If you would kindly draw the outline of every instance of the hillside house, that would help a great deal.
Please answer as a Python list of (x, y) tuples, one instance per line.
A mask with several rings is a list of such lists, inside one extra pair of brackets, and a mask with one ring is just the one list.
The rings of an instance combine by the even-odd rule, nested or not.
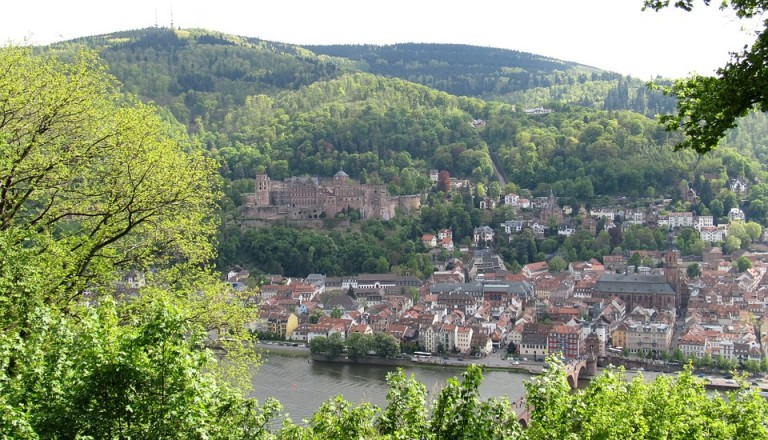
[(431, 249), (437, 247), (437, 238), (435, 235), (431, 234), (424, 234), (421, 239), (422, 244), (426, 247)]
[(522, 220), (508, 220), (501, 224), (502, 228), (503, 227), (506, 234), (512, 234), (521, 232), (526, 223)]
[(745, 219), (745, 215), (743, 211), (737, 207), (733, 207), (735, 208), (731, 208), (728, 214), (729, 224), (730, 222), (739, 221), (744, 221)]
[(505, 205), (510, 205), (514, 207), (520, 206), (519, 205), (520, 197), (519, 195), (514, 193), (509, 193), (511, 194), (506, 194), (504, 197), (504, 201)]
[(485, 210), (492, 210), (496, 209), (497, 204), (497, 200), (493, 198), (489, 197), (484, 197), (480, 200), (479, 204), (479, 208)]
[(742, 195), (747, 193), (748, 188), (747, 183), (739, 178), (731, 179), (730, 187), (731, 191), (738, 195)]
[(492, 243), (494, 240), (495, 233), (493, 229), (488, 226), (481, 226), (474, 229), (473, 234), (473, 243), (475, 246), (486, 243)]

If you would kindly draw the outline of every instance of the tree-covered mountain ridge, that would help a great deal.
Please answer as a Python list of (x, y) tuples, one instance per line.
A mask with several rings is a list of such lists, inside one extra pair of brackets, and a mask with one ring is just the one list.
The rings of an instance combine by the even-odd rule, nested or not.
[[(355, 61), (360, 69), (374, 74), (405, 79), (456, 95), (479, 97), (488, 100), (497, 100), (533, 107), (551, 101), (555, 101), (611, 110), (628, 109), (652, 116), (660, 112), (668, 112), (674, 109), (674, 101), (657, 92), (649, 92), (644, 81), (587, 65), (514, 50), (457, 44), (402, 43), (389, 45), (309, 45), (303, 46), (317, 54), (333, 56)], [(663, 78), (656, 78), (660, 83), (667, 84)]]
[[(531, 106), (541, 106), (550, 100), (612, 110), (629, 109), (651, 116), (674, 110), (674, 101), (657, 92), (649, 92), (641, 80), (577, 63), (515, 50), (457, 44), (406, 43), (387, 45), (310, 45), (300, 46), (201, 29), (148, 28), (82, 38), (72, 41), (83, 43), (99, 50), (111, 62), (128, 61), (135, 65), (153, 63), (153, 57), (167, 55), (180, 61), (177, 83), (167, 85), (195, 90), (217, 88), (226, 84), (226, 80), (240, 80), (266, 87), (267, 92), (293, 88), (349, 71), (360, 71), (411, 81), (456, 95), (477, 97)], [(206, 63), (189, 64), (185, 52), (204, 49)], [(190, 68), (196, 69), (192, 75), (184, 71)], [(126, 75), (115, 72), (121, 79)], [(655, 78), (665, 84), (666, 80)], [(174, 61), (169, 60), (169, 69)]]
[[(197, 29), (183, 30), (152, 28), (78, 39), (52, 47), (66, 54), (81, 46), (96, 49), (126, 90), (165, 108), (220, 160), (222, 175), (233, 182), (265, 172), (276, 179), (298, 174), (331, 175), (341, 168), (358, 180), (385, 182), (396, 195), (427, 189), (426, 170), (434, 168), (489, 184), (494, 178), (491, 157), (508, 181), (543, 194), (553, 188), (560, 196), (584, 198), (616, 194), (636, 195), (669, 193), (683, 180), (694, 181), (697, 175), (706, 173), (753, 179), (763, 171), (760, 163), (766, 130), (760, 131), (760, 117), (726, 142), (746, 152), (747, 158), (726, 148), (702, 161), (687, 153), (673, 153), (672, 146), (679, 138), (664, 131), (653, 119), (631, 111), (599, 110), (567, 98), (588, 89), (595, 91), (615, 80), (619, 95), (636, 100), (639, 92), (630, 93), (631, 80), (583, 66), (513, 51), (457, 45), (421, 45), (365, 46), (370, 53), (381, 53), (388, 66), (402, 64), (402, 70), (425, 72), (430, 64), (447, 71), (458, 55), (477, 50), (453, 71), (467, 65), (480, 72), (475, 79), (484, 82), (489, 68), (510, 72), (525, 66), (554, 82), (535, 104), (555, 111), (547, 115), (527, 116), (525, 100), (514, 105), (472, 97), (457, 96), (407, 80), (361, 71), (361, 67), (386, 64), (360, 61), (360, 47), (348, 47), (356, 59), (341, 58), (342, 53), (319, 54), (321, 46), (302, 47)], [(541, 84), (518, 92), (536, 97), (543, 89)], [(415, 54), (433, 49), (431, 54), (416, 66)], [(230, 190), (234, 203), (238, 191), (250, 185), (246, 181)], [(598, 76), (565, 74), (586, 68)], [(723, 155), (739, 157), (724, 165)], [(567, 90), (554, 100), (551, 92)], [(469, 124), (474, 120), (483, 120), (479, 127)], [(513, 64), (515, 58), (531, 62)], [(478, 67), (486, 59), (490, 67)]]

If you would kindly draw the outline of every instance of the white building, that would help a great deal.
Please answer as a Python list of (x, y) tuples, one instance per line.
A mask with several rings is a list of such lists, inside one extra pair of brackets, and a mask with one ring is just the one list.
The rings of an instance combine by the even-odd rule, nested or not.
[(645, 214), (642, 210), (632, 209), (626, 209), (624, 212), (624, 223), (635, 224), (643, 224), (645, 220)]
[(559, 224), (558, 227), (557, 234), (560, 235), (567, 236), (565, 237), (570, 236), (574, 233), (576, 229), (575, 225), (566, 223), (562, 223), (564, 224)]
[(713, 217), (711, 216), (699, 216), (695, 218), (694, 228), (698, 230), (701, 230), (701, 228), (714, 226)]
[(724, 225), (717, 226), (712, 226), (702, 227), (699, 231), (701, 240), (710, 243), (722, 241), (727, 237), (727, 227)]
[(668, 214), (669, 228), (688, 227), (693, 227), (694, 221), (693, 212), (673, 212)]
[(590, 210), (590, 216), (594, 218), (603, 218), (611, 220), (614, 220), (616, 215), (614, 209), (601, 208), (597, 209)]
[(523, 227), (525, 223), (523, 220), (508, 220), (501, 224), (504, 227), (505, 233), (510, 234), (517, 233), (521, 232)]
[(706, 352), (707, 343), (707, 339), (706, 335), (687, 334), (680, 338), (678, 346), (684, 356), (691, 357), (702, 358)]
[(737, 207), (733, 208), (732, 207), (728, 214), (729, 222), (737, 221), (738, 220), (744, 221), (745, 219), (745, 215), (743, 211)]
[(493, 229), (488, 226), (481, 226), (474, 229), (473, 238), (473, 243), (477, 244), (485, 242), (493, 242), (495, 233)]
[(738, 178), (736, 178), (731, 181), (730, 188), (734, 193), (739, 194), (746, 193), (747, 189), (747, 183)]

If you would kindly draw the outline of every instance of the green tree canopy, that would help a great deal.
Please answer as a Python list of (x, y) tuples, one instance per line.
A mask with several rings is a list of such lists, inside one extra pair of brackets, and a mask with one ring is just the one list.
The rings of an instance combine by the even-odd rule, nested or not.
[[(682, 130), (686, 137), (676, 148), (690, 148), (699, 153), (706, 153), (715, 148), (728, 131), (736, 126), (737, 120), (755, 108), (763, 112), (768, 111), (768, 62), (768, 33), (765, 28), (757, 33), (754, 43), (749, 47), (737, 52), (733, 52), (731, 60), (723, 67), (719, 68), (715, 76), (694, 75), (688, 78), (676, 80), (666, 93), (675, 96), (677, 100), (677, 110), (675, 114), (662, 116), (661, 121), (669, 131)], [(764, 0), (749, 0), (745, 1), (719, 2), (720, 9), (732, 9), (740, 19), (749, 19), (761, 16), (766, 10), (768, 3)], [(677, 8), (690, 11), (694, 8), (694, 0), (678, 0), (673, 3), (669, 0), (645, 0), (644, 7), (658, 11), (673, 4)], [(703, 0), (704, 5), (710, 5), (711, 0)]]
[(548, 269), (550, 272), (557, 273), (565, 270), (568, 266), (567, 262), (560, 256), (556, 256), (549, 260), (548, 265)]
[(376, 333), (373, 337), (372, 348), (380, 357), (391, 358), (400, 355), (400, 343), (394, 336), (382, 333)]
[(321, 336), (313, 337), (309, 344), (310, 350), (313, 354), (324, 354), (329, 359), (333, 359), (342, 353), (345, 347), (345, 343), (340, 334), (338, 333), (332, 333), (329, 337)]
[[(0, 432), (11, 438), (165, 438), (220, 437), (224, 431), (237, 435), (258, 435), (266, 415), (229, 384), (228, 378), (251, 378), (238, 375), (239, 367), (256, 364), (257, 358), (244, 348), (245, 323), (253, 319), (252, 311), (243, 307), (242, 298), (204, 268), (213, 254), (211, 239), (217, 227), (214, 202), (217, 197), (215, 167), (189, 139), (182, 128), (163, 120), (153, 107), (124, 96), (115, 81), (97, 61), (95, 53), (83, 52), (69, 64), (34, 54), (30, 48), (8, 47), (0, 49), (0, 210), (0, 362)], [(138, 296), (115, 287), (130, 269), (147, 275)], [(228, 350), (230, 362), (218, 363), (208, 348), (210, 333)], [(269, 404), (263, 410), (271, 414), (279, 407)]]
[(745, 231), (753, 243), (754, 242), (759, 241), (761, 238), (763, 230), (762, 226), (758, 223), (751, 221), (744, 224)]
[(735, 265), (738, 271), (739, 272), (743, 272), (752, 267), (752, 261), (748, 258), (745, 256), (741, 256), (735, 263)]
[(349, 358), (355, 361), (368, 355), (368, 353), (372, 348), (373, 337), (370, 335), (359, 333), (354, 333), (349, 335), (345, 342), (347, 353)]
[[(387, 405), (384, 410), (366, 403), (356, 406), (338, 396), (325, 402), (304, 428), (288, 424), (278, 434), (278, 438), (324, 439), (364, 438), (369, 439), (524, 439), (537, 440), (589, 438), (614, 439), (704, 438), (721, 439), (764, 438), (768, 435), (768, 404), (757, 391), (746, 388), (720, 395), (708, 395), (700, 379), (694, 377), (689, 366), (677, 376), (660, 375), (652, 382), (640, 377), (630, 380), (622, 369), (610, 369), (593, 379), (585, 390), (571, 391), (564, 365), (556, 359), (549, 359), (546, 371), (527, 383), (526, 408), (513, 408), (506, 398), (481, 401), (478, 390), (482, 380), (481, 367), (471, 364), (462, 375), (462, 381), (453, 377), (430, 404), (425, 387), (412, 376), (408, 379), (401, 370), (388, 375)], [(516, 410), (528, 409), (530, 417), (528, 429), (523, 429), (517, 421)]]
[(677, 376), (660, 375), (652, 382), (638, 376), (630, 381), (622, 370), (606, 370), (584, 390), (572, 394), (568, 384), (565, 371), (559, 361), (550, 359), (548, 372), (526, 384), (527, 400), (532, 409), (530, 427), (525, 433), (525, 438), (532, 439), (611, 438), (621, 439), (700, 438), (734, 439), (739, 438), (764, 438), (768, 433), (766, 421), (768, 405), (755, 390), (743, 389), (720, 396), (708, 396), (702, 382), (693, 376), (690, 366)]

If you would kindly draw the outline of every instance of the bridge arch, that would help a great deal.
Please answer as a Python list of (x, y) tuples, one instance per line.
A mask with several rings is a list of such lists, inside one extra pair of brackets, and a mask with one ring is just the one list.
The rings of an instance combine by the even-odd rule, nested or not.
[(527, 404), (526, 398), (527, 397), (523, 396), (518, 399), (512, 402), (511, 403), (512, 407), (516, 414), (518, 423), (520, 424), (523, 429), (527, 429), (529, 425), (530, 419), (530, 409)]
[(570, 360), (566, 366), (567, 379), (569, 384), (572, 389), (578, 389), (578, 382), (579, 378), (587, 375), (587, 362), (584, 358), (579, 360)]

